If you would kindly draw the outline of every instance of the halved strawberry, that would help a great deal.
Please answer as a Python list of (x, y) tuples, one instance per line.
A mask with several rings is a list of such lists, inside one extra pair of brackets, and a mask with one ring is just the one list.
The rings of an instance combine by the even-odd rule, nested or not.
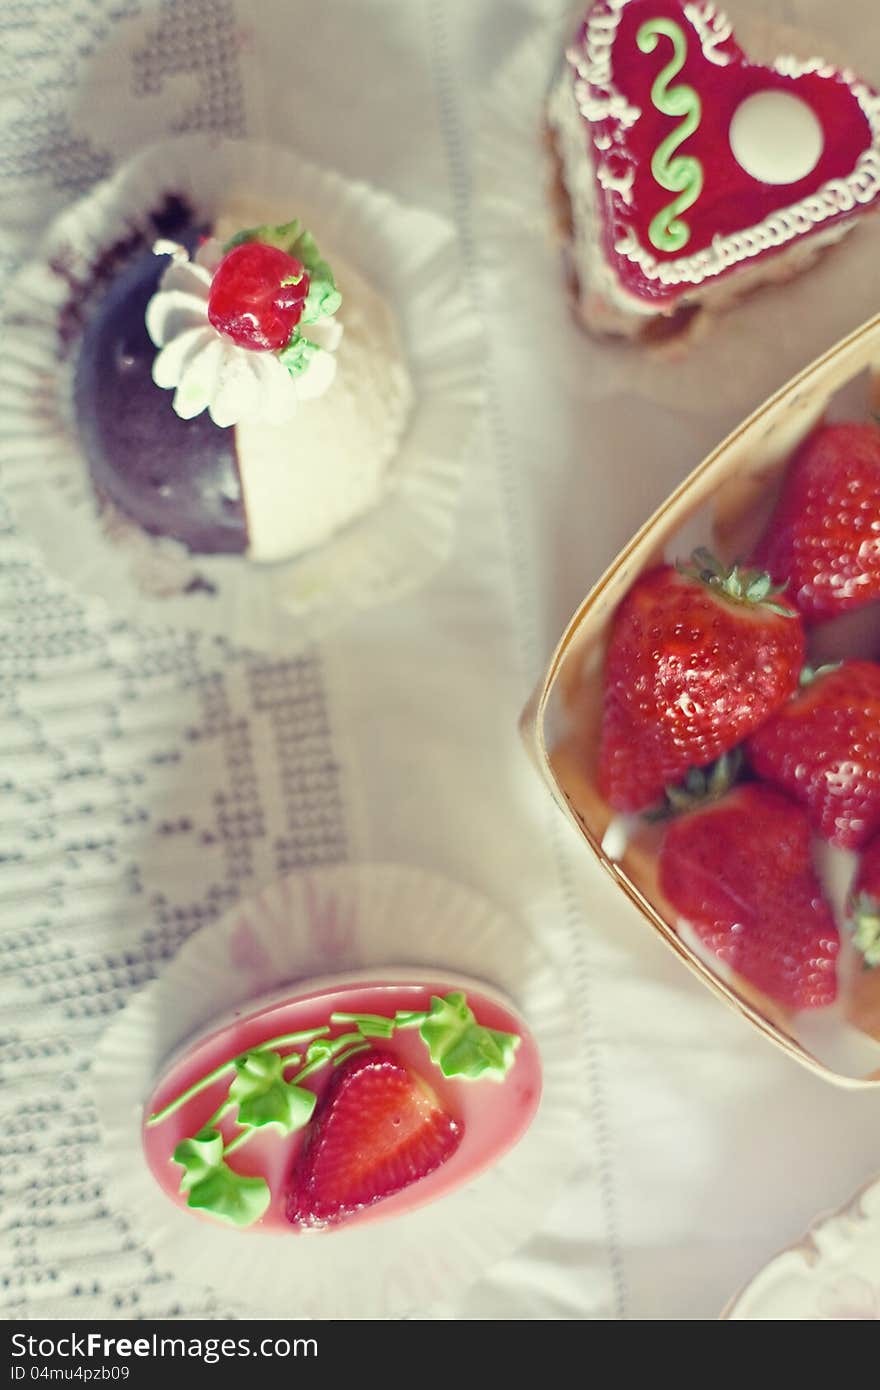
[(769, 997), (794, 1010), (810, 1009), (832, 1004), (837, 994), (836, 963), (840, 936), (811, 861), (809, 824), (802, 810), (778, 792), (756, 784), (739, 786), (721, 801), (669, 824), (661, 848), (659, 865), (661, 889), (672, 906), (687, 920), (703, 943), (720, 959)]
[(399, 1192), (428, 1175), (451, 1157), (463, 1138), (463, 1127), (446, 1112), (426, 1082), (389, 1052), (374, 1050), (354, 1056), (340, 1066), (311, 1121), (310, 1132), (291, 1174), (287, 1199), (287, 1218), (292, 1224), (307, 1227), (334, 1223)]
[(790, 463), (782, 494), (755, 552), (755, 561), (779, 583), (788, 581), (791, 598), (807, 621), (818, 621), (858, 607), (880, 596), (880, 427), (871, 423), (840, 423), (821, 426), (804, 441)]
[(880, 665), (865, 661), (844, 661), (838, 666), (810, 673), (803, 689), (749, 738), (745, 748), (753, 770), (764, 780), (773, 783), (805, 806), (815, 832), (840, 848), (858, 849), (880, 830)]
[(706, 551), (696, 551), (689, 567), (662, 566), (638, 578), (615, 615), (606, 660), (599, 770), (600, 791), (616, 810), (637, 811), (661, 801), (666, 787), (680, 782), (691, 768), (705, 766), (739, 743), (787, 699), (796, 688), (804, 651), (804, 629), (793, 607), (773, 589), (769, 577), (755, 571), (722, 568)]

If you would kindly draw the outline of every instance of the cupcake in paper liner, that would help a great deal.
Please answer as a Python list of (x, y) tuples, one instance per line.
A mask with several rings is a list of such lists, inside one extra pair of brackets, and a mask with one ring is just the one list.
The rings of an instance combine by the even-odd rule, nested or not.
[(317, 636), (358, 608), (395, 597), (427, 577), (449, 553), (465, 444), (480, 404), (480, 340), (463, 301), (454, 235), (447, 224), (269, 146), (192, 135), (147, 149), (55, 223), (41, 252), (14, 284), (6, 308), (7, 356), (16, 360), (2, 381), (6, 421), (0, 461), (20, 519), (59, 574), (133, 619), (206, 629), (252, 646), (286, 651)]
[[(488, 1268), (528, 1238), (562, 1185), (574, 1152), (571, 1135), (579, 1114), (579, 1069), (563, 989), (515, 926), (471, 893), (420, 872), (388, 865), (326, 869), (288, 877), (190, 940), (162, 977), (130, 1002), (100, 1043), (93, 1073), (112, 1199), (150, 1245), (160, 1266), (274, 1317), (397, 1317), (461, 1295)], [(413, 923), (427, 925), (439, 951), (413, 948)]]

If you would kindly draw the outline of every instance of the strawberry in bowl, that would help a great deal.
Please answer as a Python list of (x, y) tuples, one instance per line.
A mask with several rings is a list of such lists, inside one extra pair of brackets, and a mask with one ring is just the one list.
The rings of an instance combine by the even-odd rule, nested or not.
[(660, 885), (668, 901), (709, 952), (767, 996), (793, 1010), (816, 1009), (832, 1004), (837, 994), (836, 964), (840, 936), (811, 859), (810, 828), (805, 814), (785, 796), (757, 784), (740, 785), (718, 801), (672, 822), (664, 835), (659, 860)]
[[(525, 738), (554, 795), (611, 877), (651, 926), (699, 978), (802, 1064), (842, 1085), (880, 1084), (880, 971), (873, 969), (879, 913), (880, 771), (880, 569), (876, 562), (880, 521), (880, 428), (873, 418), (880, 345), (880, 316), (821, 357), (733, 431), (642, 526), (575, 611), (523, 721)], [(871, 373), (864, 418), (839, 419), (843, 391), (851, 413), (854, 390)]]
[(705, 766), (736, 746), (786, 701), (796, 688), (804, 656), (804, 632), (796, 610), (763, 573), (734, 566), (725, 570), (707, 551), (696, 551), (687, 565), (662, 566), (639, 578), (615, 614), (606, 657), (598, 785), (611, 806), (622, 811), (642, 810), (662, 801), (666, 787), (682, 780), (691, 768)]
[(880, 830), (880, 665), (865, 661), (846, 661), (822, 671), (806, 671), (801, 691), (751, 736), (746, 745), (751, 768), (759, 777), (781, 789), (804, 806), (815, 834), (844, 849), (859, 849)]
[(412, 1210), (468, 1182), (519, 1140), (536, 1112), (541, 1090), (541, 1067), (535, 1041), (511, 1005), (481, 983), (449, 975), (388, 971), (304, 983), (218, 1025), (172, 1060), (144, 1109), (143, 1140), (147, 1161), (157, 1182), (175, 1204), (213, 1222), (260, 1233), (333, 1231)]
[(875, 422), (846, 422), (820, 425), (800, 446), (788, 467), (781, 496), (755, 551), (755, 563), (768, 570), (776, 582), (786, 585), (786, 592), (807, 623), (830, 619), (880, 599), (880, 428)]

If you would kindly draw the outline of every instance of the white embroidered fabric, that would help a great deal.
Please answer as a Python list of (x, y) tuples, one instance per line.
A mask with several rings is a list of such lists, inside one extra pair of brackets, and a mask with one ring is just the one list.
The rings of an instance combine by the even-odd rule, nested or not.
[[(571, 1040), (582, 1056), (586, 1117), (570, 1139), (580, 1158), (576, 1177), (535, 1238), (462, 1297), (423, 1311), (426, 1318), (714, 1318), (741, 1283), (823, 1209), (839, 1205), (877, 1167), (876, 1108), (867, 1096), (836, 1091), (783, 1057), (703, 989), (654, 938), (564, 823), (520, 750), (517, 716), (576, 603), (644, 518), (743, 415), (873, 309), (877, 229), (866, 227), (795, 286), (764, 292), (734, 311), (687, 363), (671, 365), (592, 343), (571, 324), (544, 213), (537, 128), (567, 5), (563, 0), (337, 0), (309, 8), (293, 57), (277, 36), (296, 16), (293, 0), (102, 0), (75, 16), (67, 4), (32, 1), (0, 14), (0, 51), (11, 69), (0, 130), (0, 269), (8, 274), (50, 217), (135, 148), (176, 130), (214, 129), (294, 144), (302, 153), (457, 220), (470, 294), (488, 332), (490, 411), (474, 444), (453, 562), (421, 593), (370, 614), (316, 652), (287, 662), (254, 661), (219, 644), (99, 622), (48, 580), (26, 536), (0, 529), (0, 1123), (3, 1141), (0, 1295), (7, 1318), (246, 1317), (248, 1313), (155, 1268), (95, 1180), (95, 1121), (83, 1072), (105, 1021), (198, 928), (232, 902), (296, 866), (358, 858), (405, 862), (451, 876), (519, 915), (565, 971), (577, 1001)], [(731, 0), (730, 9), (827, 33), (871, 81), (880, 85), (880, 36), (869, 0), (831, 8), (817, 0)]]

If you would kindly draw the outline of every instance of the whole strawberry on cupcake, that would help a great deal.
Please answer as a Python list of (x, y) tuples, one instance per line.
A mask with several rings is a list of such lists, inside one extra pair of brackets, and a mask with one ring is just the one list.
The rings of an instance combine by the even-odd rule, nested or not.
[(178, 542), (193, 554), (238, 554), (259, 562), (287, 560), (316, 546), (377, 502), (410, 412), (411, 390), (389, 308), (351, 267), (343, 266), (344, 294), (311, 232), (296, 218), (282, 224), (228, 229), (221, 218), (210, 235), (189, 226), (175, 241), (163, 236), (117, 278), (86, 326), (76, 372), (75, 403), (78, 426), (99, 500), (150, 534)]
[(469, 441), (483, 408), (485, 351), (480, 322), (466, 300), (456, 231), (450, 221), (276, 145), (194, 131), (145, 147), (53, 221), (25, 266), (3, 292), (6, 358), (20, 365), (0, 383), (0, 466), (16, 522), (40, 550), (54, 576), (106, 615), (221, 640), (276, 656), (300, 652), (375, 606), (396, 601), (427, 581), (451, 556)]

